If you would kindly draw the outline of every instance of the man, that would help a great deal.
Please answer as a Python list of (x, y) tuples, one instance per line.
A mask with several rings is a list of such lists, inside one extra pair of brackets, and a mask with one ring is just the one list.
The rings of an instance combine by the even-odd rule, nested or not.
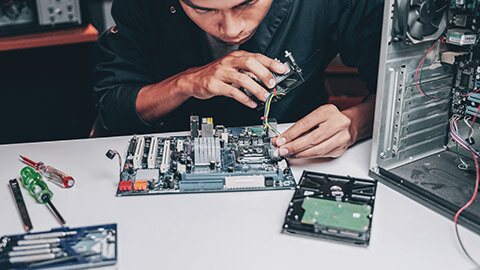
[(111, 13), (117, 25), (99, 38), (100, 59), (95, 71), (97, 106), (103, 127), (112, 133), (131, 133), (176, 130), (187, 130), (189, 115), (213, 116), (216, 122), (228, 126), (260, 124), (261, 113), (254, 109), (258, 105), (239, 88), (242, 87), (263, 102), (269, 93), (251, 77), (256, 77), (271, 89), (275, 86), (271, 72), (283, 73), (286, 67), (274, 58), (283, 59), (284, 50), (292, 52), (306, 79), (305, 83), (271, 106), (270, 117), (282, 122), (297, 122), (274, 141), (282, 156), (305, 157), (337, 157), (358, 140), (371, 134), (373, 118), (374, 96), (369, 96), (363, 103), (340, 112), (334, 105), (325, 105), (326, 95), (323, 85), (323, 71), (335, 55), (339, 54), (346, 65), (357, 67), (370, 92), (375, 91), (383, 6), (382, 0), (134, 0), (115, 0)]

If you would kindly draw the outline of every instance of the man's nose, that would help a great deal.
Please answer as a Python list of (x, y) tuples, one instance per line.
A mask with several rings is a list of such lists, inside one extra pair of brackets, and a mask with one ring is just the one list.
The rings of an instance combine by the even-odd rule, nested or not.
[(233, 39), (239, 36), (240, 34), (243, 30), (245, 26), (245, 21), (240, 17), (233, 16), (235, 15), (231, 13), (225, 13), (223, 19), (220, 23), (220, 31), (224, 38), (229, 39)]

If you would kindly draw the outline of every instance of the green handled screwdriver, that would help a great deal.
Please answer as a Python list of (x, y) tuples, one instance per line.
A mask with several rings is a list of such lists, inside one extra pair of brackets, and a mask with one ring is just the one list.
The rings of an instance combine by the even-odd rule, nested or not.
[(62, 225), (66, 223), (51, 201), (53, 195), (52, 191), (48, 188), (47, 184), (43, 181), (42, 177), (33, 167), (27, 166), (21, 170), (22, 184), (36, 200), (39, 203), (46, 204), (53, 213), (54, 215)]

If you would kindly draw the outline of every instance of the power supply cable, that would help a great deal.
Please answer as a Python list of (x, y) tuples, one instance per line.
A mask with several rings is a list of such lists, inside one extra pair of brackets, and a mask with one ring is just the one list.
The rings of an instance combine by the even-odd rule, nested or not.
[(468, 140), (469, 138), (470, 140), (473, 136), (475, 131), (474, 132), (473, 124), (467, 123), (469, 122), (467, 121), (471, 119), (467, 119), (469, 117), (464, 117), (464, 119), (463, 119), (465, 123), (469, 128)]
[[(425, 55), (421, 60), (418, 65), (415, 74), (415, 85), (417, 89), (423, 96), (434, 99), (440, 99), (440, 97), (436, 96), (432, 96), (428, 95), (421, 90), (420, 83), (419, 81), (421, 81), (421, 70), (423, 70), (423, 68), (424, 62), (426, 58), (435, 47), (437, 45), (438, 41), (443, 42), (444, 40), (444, 38), (439, 38), (441, 39), (436, 40), (430, 48)], [(420, 74), (420, 79), (419, 77)]]

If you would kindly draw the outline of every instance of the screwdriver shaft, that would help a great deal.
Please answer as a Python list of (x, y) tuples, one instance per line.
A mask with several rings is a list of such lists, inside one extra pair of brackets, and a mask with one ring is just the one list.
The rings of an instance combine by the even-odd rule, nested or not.
[(42, 196), (42, 198), (46, 203), (49, 208), (57, 219), (62, 225), (66, 224), (65, 220), (63, 218), (56, 208), (55, 207), (51, 201), (48, 195), (46, 194)]

